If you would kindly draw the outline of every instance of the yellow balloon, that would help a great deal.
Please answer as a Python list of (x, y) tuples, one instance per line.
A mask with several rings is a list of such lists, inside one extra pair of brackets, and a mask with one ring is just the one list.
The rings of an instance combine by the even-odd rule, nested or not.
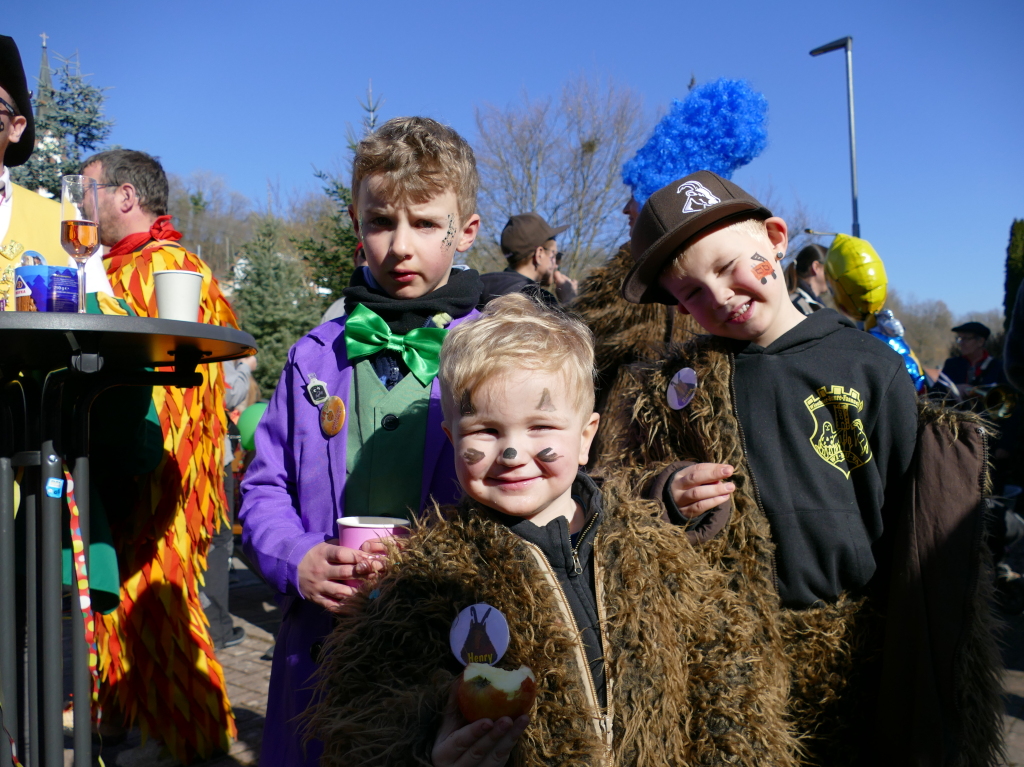
[(843, 234), (837, 234), (829, 250), (825, 263), (826, 280), (839, 308), (855, 320), (863, 320), (884, 306), (887, 288), (887, 278), (883, 262), (868, 241)]

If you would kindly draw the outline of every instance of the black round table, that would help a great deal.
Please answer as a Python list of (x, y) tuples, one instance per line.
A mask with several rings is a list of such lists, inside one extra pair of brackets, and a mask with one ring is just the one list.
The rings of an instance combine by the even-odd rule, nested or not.
[[(61, 515), (63, 496), (51, 497), (47, 482), (63, 480), (62, 462), (72, 465), (84, 548), (88, 557), (89, 495), (88, 431), (89, 408), (98, 394), (112, 387), (127, 385), (192, 387), (203, 382), (196, 366), (254, 355), (258, 351), (252, 335), (229, 327), (160, 319), (89, 314), (20, 312), (0, 312), (0, 702), (0, 765), (11, 765), (11, 746), (7, 733), (20, 745), (19, 756), (28, 767), (59, 767), (63, 766), (61, 603)], [(73, 589), (72, 633), (75, 767), (91, 765), (90, 681), (84, 628)], [(18, 687), (19, 642), (15, 592), (14, 477), (18, 468), (24, 468), (22, 511), (25, 515), (26, 607), (28, 665), (23, 690)], [(61, 422), (61, 412), (73, 412), (71, 428)], [(18, 714), (27, 693), (28, 710)]]
[(256, 345), (251, 335), (231, 328), (197, 323), (149, 318), (87, 314), (21, 312), (2, 312), (0, 316), (0, 371), (6, 375), (18, 370), (54, 370), (65, 366), (75, 368), (75, 355), (99, 355), (107, 366), (123, 370), (147, 367), (180, 365), (182, 355), (203, 363), (229, 360), (256, 354)]

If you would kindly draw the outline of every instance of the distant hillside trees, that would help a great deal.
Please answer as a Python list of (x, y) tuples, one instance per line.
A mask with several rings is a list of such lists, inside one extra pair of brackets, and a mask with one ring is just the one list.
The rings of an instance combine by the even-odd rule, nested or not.
[(291, 238), (291, 242), (306, 265), (310, 278), (318, 290), (322, 308), (326, 309), (332, 302), (341, 298), (343, 289), (348, 286), (354, 266), (354, 256), (358, 242), (348, 212), (352, 194), (340, 177), (318, 171), (316, 175), (324, 182), (323, 193), (325, 198), (319, 198), (321, 203), (314, 219), (307, 224), (306, 231)]

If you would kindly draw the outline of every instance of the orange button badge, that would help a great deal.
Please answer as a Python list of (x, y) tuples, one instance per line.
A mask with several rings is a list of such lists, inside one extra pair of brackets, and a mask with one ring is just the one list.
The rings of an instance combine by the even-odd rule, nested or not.
[(339, 433), (345, 423), (346, 415), (346, 409), (344, 403), (340, 397), (336, 396), (330, 396), (325, 402), (320, 413), (320, 424), (324, 434), (328, 437), (332, 437)]

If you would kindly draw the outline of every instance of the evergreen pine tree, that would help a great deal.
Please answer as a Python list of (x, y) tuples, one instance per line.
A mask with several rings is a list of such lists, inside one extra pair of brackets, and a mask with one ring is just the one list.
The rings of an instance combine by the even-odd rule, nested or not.
[(1024, 219), (1015, 219), (1011, 225), (1010, 234), (1010, 239), (1007, 251), (1004, 308), (1004, 327), (1009, 328), (1015, 300), (1019, 286), (1024, 280)]
[(302, 259), (306, 263), (312, 280), (320, 291), (318, 298), (321, 312), (342, 295), (342, 290), (348, 286), (354, 266), (353, 258), (358, 242), (348, 214), (348, 208), (351, 203), (351, 192), (342, 180), (318, 170), (315, 175), (325, 183), (324, 192), (333, 203), (334, 207), (329, 217), (319, 223), (317, 236), (292, 239), (293, 243)]
[(241, 246), (236, 264), (233, 304), (239, 314), (242, 329), (254, 336), (259, 349), (259, 365), (254, 375), (263, 393), (268, 396), (276, 386), (291, 346), (318, 323), (322, 311), (319, 298), (312, 287), (302, 263), (281, 251), (279, 246), (281, 223), (269, 214), (257, 220), (253, 238)]
[[(320, 291), (323, 309), (341, 297), (343, 289), (348, 286), (354, 267), (354, 257), (358, 242), (347, 211), (352, 201), (351, 191), (341, 178), (319, 170), (314, 173), (325, 185), (323, 190), (334, 206), (330, 216), (319, 223), (317, 236), (292, 239), (293, 243), (309, 268), (312, 279)], [(380, 107), (384, 102), (382, 97), (374, 98), (371, 81), (368, 85), (366, 101), (359, 103), (364, 112), (359, 136), (349, 125), (347, 131), (348, 148), (354, 153), (360, 139), (378, 127)]]
[(79, 173), (83, 155), (99, 149), (110, 134), (113, 121), (103, 119), (103, 104), (106, 98), (102, 89), (89, 84), (77, 60), (61, 59), (61, 65), (56, 74), (56, 87), (49, 88), (48, 66), (44, 58), (43, 75), (34, 102), (37, 144), (32, 156), (24, 165), (11, 169), (13, 182), (33, 190), (44, 190), (55, 197), (60, 197), (61, 175)]

